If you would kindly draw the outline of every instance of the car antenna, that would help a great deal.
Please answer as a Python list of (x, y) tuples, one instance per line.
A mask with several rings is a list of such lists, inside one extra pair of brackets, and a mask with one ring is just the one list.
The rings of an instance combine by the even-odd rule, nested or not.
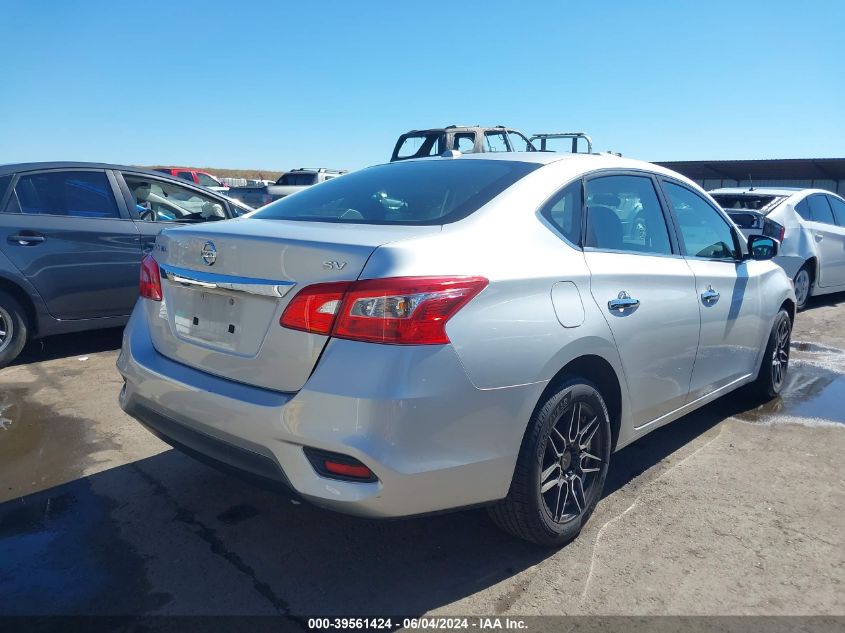
[(750, 173), (748, 174), (749, 186), (750, 184), (748, 191), (754, 191), (754, 188), (752, 178)]

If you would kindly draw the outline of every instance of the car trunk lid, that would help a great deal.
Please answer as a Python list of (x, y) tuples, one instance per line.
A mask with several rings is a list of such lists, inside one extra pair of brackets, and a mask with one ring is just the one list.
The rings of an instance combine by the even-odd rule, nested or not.
[(441, 230), (439, 226), (378, 226), (245, 218), (217, 224), (166, 230), (158, 238), (154, 255), (161, 269), (163, 302), (145, 302), (153, 343), (158, 352), (172, 359), (215, 375), (277, 391), (297, 391), (304, 385), (329, 337), (283, 328), (278, 322), (285, 307), (301, 288), (314, 283), (357, 279), (372, 252), (383, 244)]

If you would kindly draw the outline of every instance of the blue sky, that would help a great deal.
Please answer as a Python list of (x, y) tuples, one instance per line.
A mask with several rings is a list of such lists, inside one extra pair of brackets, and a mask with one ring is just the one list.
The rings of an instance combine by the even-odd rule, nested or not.
[(838, 0), (631, 1), (411, 2), (302, 1), (228, 2), (181, 0), (160, 2), (1, 0), (0, 163), (36, 160), (95, 160), (123, 163), (282, 169), (304, 166), (355, 168), (387, 160), (397, 136), (408, 129), (457, 123), (505, 124), (528, 132), (582, 130), (592, 135), (597, 147), (648, 160), (845, 156), (845, 3)]

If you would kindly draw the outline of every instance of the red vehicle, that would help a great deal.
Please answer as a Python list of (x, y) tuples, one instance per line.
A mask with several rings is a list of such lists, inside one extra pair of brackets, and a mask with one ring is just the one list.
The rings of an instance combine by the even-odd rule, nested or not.
[(208, 189), (224, 193), (228, 191), (229, 187), (220, 182), (215, 176), (203, 171), (194, 170), (187, 168), (158, 168), (155, 170), (199, 185)]

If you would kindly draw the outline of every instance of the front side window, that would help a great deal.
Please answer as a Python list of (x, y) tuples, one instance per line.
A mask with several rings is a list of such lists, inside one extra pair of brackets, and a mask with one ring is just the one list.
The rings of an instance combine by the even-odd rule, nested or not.
[(814, 195), (809, 197), (808, 202), (811, 221), (822, 223), (831, 224), (835, 223), (832, 211), (828, 202), (827, 196), (821, 195)]
[(266, 219), (372, 224), (437, 225), (456, 221), (469, 215), (523, 177), (537, 168), (538, 164), (495, 160), (462, 160), (458, 158), (432, 161), (398, 162), (368, 168), (336, 178), (274, 202), (260, 209), (252, 217)]
[(485, 148), (487, 152), (504, 152), (508, 151), (506, 136), (504, 132), (485, 132)]
[(119, 218), (120, 216), (111, 186), (105, 173), (93, 171), (61, 171), (24, 175), (19, 177), (12, 195), (7, 203), (7, 211), (29, 214), (50, 215), (91, 218)]
[(664, 182), (664, 188), (677, 220), (685, 255), (699, 258), (721, 260), (736, 260), (737, 256), (733, 230), (725, 218), (702, 197), (685, 187), (669, 182)]
[(227, 219), (222, 202), (175, 183), (134, 175), (124, 174), (124, 179), (132, 194), (135, 204), (135, 209), (142, 220), (158, 222), (198, 222)]
[(535, 149), (531, 143), (521, 134), (511, 130), (508, 135), (513, 151), (522, 152), (535, 151)]
[[(839, 198), (829, 197), (828, 199), (834, 213), (836, 222), (840, 226), (845, 227), (845, 201), (840, 200)], [(2, 185), (0, 185), (0, 191), (2, 191)]]
[(554, 195), (541, 209), (541, 213), (572, 245), (580, 245), (582, 206), (582, 189), (581, 182), (577, 181)]
[(594, 178), (587, 181), (586, 190), (587, 224), (585, 246), (599, 249), (629, 251), (654, 254), (671, 254), (672, 250), (665, 218), (651, 177), (620, 175)]

